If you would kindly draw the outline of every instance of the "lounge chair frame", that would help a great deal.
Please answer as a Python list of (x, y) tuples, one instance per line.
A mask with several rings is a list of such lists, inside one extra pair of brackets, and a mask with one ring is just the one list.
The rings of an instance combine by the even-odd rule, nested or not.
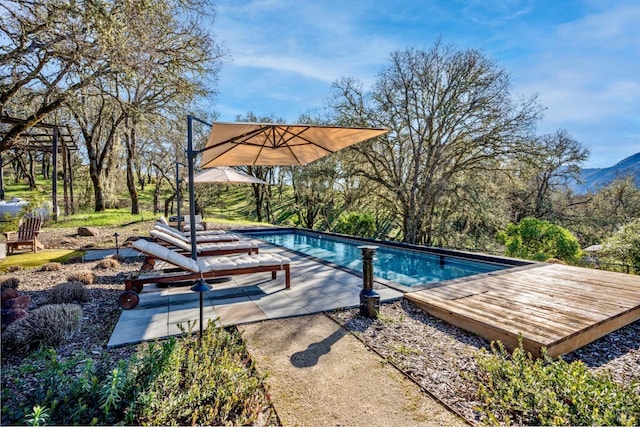
[[(291, 285), (290, 270), (290, 262), (271, 265), (262, 265), (228, 269), (213, 270), (204, 272), (187, 270), (173, 264), (179, 271), (167, 272), (160, 272), (156, 275), (150, 274), (149, 270), (143, 270), (129, 274), (124, 281), (125, 285), (125, 291), (119, 296), (118, 301), (119, 305), (124, 309), (131, 309), (136, 307), (139, 302), (139, 298), (138, 294), (142, 291), (144, 284), (153, 283), (194, 282), (200, 279), (209, 279), (239, 275), (267, 272), (271, 272), (271, 276), (272, 280), (276, 279), (276, 273), (279, 271), (285, 271), (285, 289), (290, 289)], [(161, 259), (157, 255), (135, 246), (136, 250), (154, 259)], [(169, 260), (163, 258), (163, 261), (170, 262)]]

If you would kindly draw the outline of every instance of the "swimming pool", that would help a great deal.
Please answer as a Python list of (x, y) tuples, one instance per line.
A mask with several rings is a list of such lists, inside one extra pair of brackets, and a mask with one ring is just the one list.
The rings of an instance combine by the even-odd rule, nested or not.
[(419, 250), (381, 242), (346, 238), (328, 234), (292, 229), (270, 231), (254, 230), (244, 233), (251, 237), (338, 265), (345, 268), (362, 272), (362, 255), (358, 246), (375, 244), (377, 247), (374, 260), (374, 276), (407, 287), (416, 287), (436, 282), (506, 269), (514, 266), (497, 262), (480, 261), (451, 255), (450, 250), (448, 255), (427, 251), (426, 248)]

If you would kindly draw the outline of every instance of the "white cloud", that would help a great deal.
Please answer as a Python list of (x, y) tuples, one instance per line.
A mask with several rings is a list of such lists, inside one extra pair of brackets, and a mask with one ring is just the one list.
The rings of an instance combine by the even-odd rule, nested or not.
[[(568, 4), (533, 0), (462, 0), (454, 2), (418, 1), (400, 3), (382, 0), (355, 1), (333, 0), (303, 2), (291, 0), (218, 0), (215, 34), (229, 51), (233, 59), (223, 70), (220, 77), (220, 109), (222, 113), (236, 111), (295, 116), (310, 108), (318, 108), (329, 95), (331, 82), (342, 77), (354, 77), (369, 85), (386, 63), (390, 52), (408, 47), (429, 48), (439, 35), (447, 42), (462, 48), (482, 49), (511, 72), (517, 94), (539, 94), (540, 102), (548, 108), (542, 129), (554, 130), (561, 127), (582, 138), (585, 145), (607, 144), (607, 137), (617, 141), (632, 141), (639, 134), (640, 87), (640, 0), (575, 0)], [(634, 144), (625, 142), (619, 144), (627, 149)]]

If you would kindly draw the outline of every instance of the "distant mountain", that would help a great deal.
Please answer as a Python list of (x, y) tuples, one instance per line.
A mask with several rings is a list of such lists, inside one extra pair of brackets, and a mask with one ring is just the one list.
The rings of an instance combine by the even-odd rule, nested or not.
[(635, 177), (636, 183), (640, 187), (640, 153), (637, 153), (619, 162), (613, 166), (605, 168), (586, 168), (581, 170), (581, 177), (582, 185), (571, 179), (568, 186), (577, 194), (584, 194), (590, 191), (595, 191), (607, 185), (616, 179), (631, 175)]

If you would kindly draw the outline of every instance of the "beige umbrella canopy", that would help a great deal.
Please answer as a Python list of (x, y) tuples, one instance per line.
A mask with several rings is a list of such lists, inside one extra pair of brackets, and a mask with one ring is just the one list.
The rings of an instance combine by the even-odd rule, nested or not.
[(202, 172), (194, 176), (194, 183), (208, 183), (231, 184), (267, 184), (266, 182), (247, 173), (230, 167), (217, 167), (202, 171)]
[(303, 165), (354, 144), (386, 133), (388, 129), (376, 128), (356, 128), (327, 126), (254, 123), (219, 123), (214, 123), (206, 145), (202, 152), (200, 167), (254, 165)]

